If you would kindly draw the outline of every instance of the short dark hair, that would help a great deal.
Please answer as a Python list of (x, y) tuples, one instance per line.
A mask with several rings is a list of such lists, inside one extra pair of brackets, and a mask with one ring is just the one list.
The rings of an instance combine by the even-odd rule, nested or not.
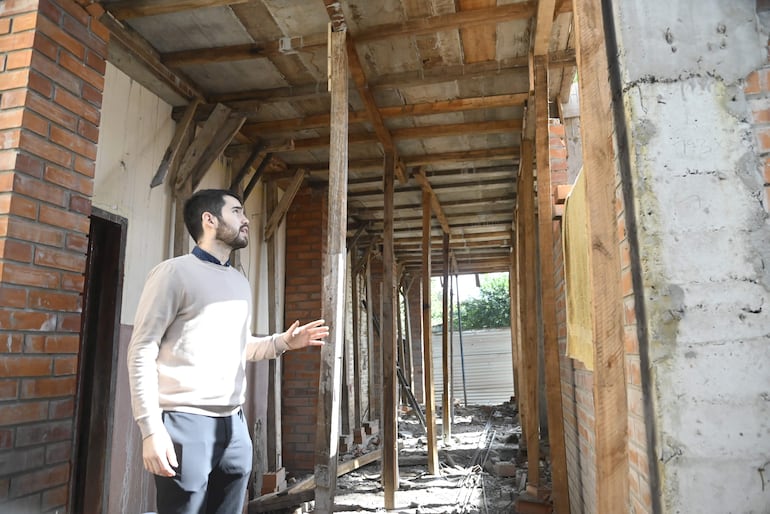
[(198, 242), (203, 233), (203, 230), (201, 217), (204, 212), (208, 212), (221, 219), (222, 210), (225, 204), (225, 197), (230, 196), (242, 203), (240, 197), (232, 191), (224, 189), (205, 189), (196, 192), (185, 202), (183, 211), (185, 224), (189, 233), (194, 241)]

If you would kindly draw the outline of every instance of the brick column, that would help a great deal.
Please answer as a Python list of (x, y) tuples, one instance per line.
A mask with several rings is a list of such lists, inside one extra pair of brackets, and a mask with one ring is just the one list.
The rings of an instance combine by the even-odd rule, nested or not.
[[(326, 246), (328, 194), (326, 190), (306, 188), (298, 193), (286, 217), (285, 327), (297, 320), (303, 323), (319, 318), (321, 314), (323, 271), (323, 258)], [(319, 382), (320, 352), (318, 348), (308, 348), (287, 353), (283, 356), (282, 399), (282, 420), (283, 462), (289, 472), (313, 471), (314, 461), (318, 386)]]
[(0, 353), (0, 512), (65, 512), (70, 489), (81, 306), (94, 171), (104, 79), (107, 34), (102, 27), (93, 23), (88, 12), (70, 0), (7, 0), (0, 5), (0, 147)]

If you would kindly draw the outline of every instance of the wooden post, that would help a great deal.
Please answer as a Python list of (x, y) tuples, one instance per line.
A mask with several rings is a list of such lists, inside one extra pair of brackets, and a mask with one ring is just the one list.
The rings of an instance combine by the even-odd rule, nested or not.
[(413, 358), (412, 347), (412, 331), (410, 305), (410, 293), (414, 280), (412, 279), (409, 284), (405, 286), (403, 291), (404, 311), (404, 323), (405, 345), (405, 361), (403, 365), (403, 372), (409, 386), (412, 390), (414, 380), (412, 358)]
[(394, 153), (386, 151), (385, 156), (383, 184), (384, 197), (383, 262), (383, 303), (381, 325), (381, 332), (383, 392), (382, 427), (383, 434), (382, 473), (382, 482), (385, 498), (384, 505), (387, 510), (395, 509), (395, 492), (398, 488), (398, 482), (397, 395), (396, 387), (397, 383), (396, 366), (397, 347), (395, 337), (395, 316), (396, 286), (394, 248), (394, 229), (393, 225), (394, 215), (394, 190), (395, 166)]
[(322, 306), (323, 316), (331, 328), (328, 340), (321, 350), (321, 354), (315, 458), (316, 510), (323, 513), (333, 513), (336, 487), (339, 433), (340, 408), (341, 356), (344, 343), (345, 279), (346, 259), (347, 177), (348, 106), (346, 31), (329, 33), (331, 106), (330, 148), (327, 252), (325, 258)]
[[(519, 387), (519, 376), (520, 356), (519, 352), (520, 346), (519, 299), (518, 264), (517, 254), (519, 245), (515, 243), (516, 239), (516, 231), (511, 236), (514, 247), (511, 253), (511, 261), (509, 273), (510, 316), (511, 336), (511, 349), (514, 391), (517, 407), (519, 403), (518, 399), (520, 394)], [(516, 222), (516, 215), (514, 215), (514, 225)]]
[(613, 137), (616, 131), (613, 125), (612, 97), (608, 79), (609, 66), (605, 44), (604, 17), (612, 14), (602, 12), (602, 3), (598, 0), (575, 0), (573, 4), (575, 21), (581, 105), (580, 114), (584, 168), (586, 182), (590, 244), (589, 265), (590, 280), (593, 293), (594, 373), (594, 395), (596, 478), (596, 514), (627, 512), (629, 508), (629, 491), (627, 446), (628, 426), (623, 331), (623, 308), (615, 199), (616, 170)]
[(452, 401), (450, 392), (451, 382), (451, 350), (449, 344), (449, 300), (448, 296), (449, 284), (449, 234), (444, 231), (442, 241), (443, 286), (442, 291), (442, 365), (443, 381), (442, 410), (442, 436), (445, 443), (448, 443), (451, 436), (451, 423)]
[(368, 341), (368, 404), (369, 420), (375, 419), (379, 410), (377, 407), (378, 397), (375, 390), (379, 387), (375, 380), (374, 371), (374, 344), (377, 339), (374, 327), (373, 287), (372, 268), (372, 256), (370, 252), (367, 257), (366, 274), (366, 301)]
[(521, 374), (519, 382), (521, 393), (519, 400), (522, 423), (526, 444), (528, 463), (528, 483), (537, 488), (539, 481), (539, 443), (538, 368), (537, 299), (535, 277), (537, 268), (536, 259), (535, 225), (532, 157), (533, 151), (533, 143), (531, 139), (526, 138), (522, 140), (519, 179), (517, 190), (519, 206), (519, 245), (520, 249), (519, 280), (522, 295), (520, 299), (520, 317), (522, 325), (521, 336)]
[(554, 264), (552, 199), (548, 97), (549, 90), (548, 79), (547, 56), (543, 57), (535, 56), (535, 103), (536, 125), (535, 130), (537, 173), (537, 188), (539, 235), (541, 309), (543, 326), (545, 387), (552, 479), (552, 494), (555, 511), (559, 514), (569, 514), (570, 509), (564, 434), (559, 353), (557, 333)]
[[(267, 461), (269, 469), (276, 471), (282, 467), (281, 390), (281, 358), (268, 360), (267, 448)], [(268, 308), (268, 323), (269, 333), (276, 333), (279, 329), (277, 302), (278, 301), (277, 282), (278, 278), (276, 270), (276, 251), (275, 238), (271, 236), (267, 241)], [(265, 197), (266, 213), (272, 213), (277, 204), (277, 184), (272, 181), (265, 186)]]
[[(358, 431), (361, 427), (362, 417), (361, 406), (361, 368), (360, 361), (361, 357), (360, 346), (360, 318), (359, 275), (357, 269), (357, 265), (353, 264), (351, 278), (352, 286), (352, 295), (351, 299), (352, 307), (352, 322), (353, 328), (352, 332), (353, 346), (353, 362), (354, 414), (354, 429)], [(350, 255), (356, 256), (355, 250)]]
[(435, 475), (439, 473), (435, 417), (435, 396), (433, 378), (431, 318), (431, 194), (424, 189), (422, 196), (423, 219), (422, 232), (422, 271), (423, 313), (422, 317), (423, 351), (423, 370), (427, 432), (427, 455), (428, 473)]

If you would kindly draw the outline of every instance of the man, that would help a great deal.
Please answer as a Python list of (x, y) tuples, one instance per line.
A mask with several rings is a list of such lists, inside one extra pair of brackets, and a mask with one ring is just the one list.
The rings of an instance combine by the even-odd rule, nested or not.
[(227, 190), (202, 190), (194, 194), (184, 205), (184, 218), (188, 231), (197, 244), (192, 253), (162, 262), (150, 272), (139, 302), (128, 352), (128, 364), (133, 413), (143, 436), (143, 467), (155, 475), (158, 513), (198, 513), (241, 514), (252, 463), (252, 446), (241, 408), (245, 398), (245, 361), (279, 357), (286, 350), (322, 345), (329, 332), (322, 319), (300, 326), (297, 320), (285, 333), (262, 337), (251, 336), (252, 302), (250, 284), (240, 272), (228, 265), (231, 251), (247, 246), (249, 223), (239, 198)]

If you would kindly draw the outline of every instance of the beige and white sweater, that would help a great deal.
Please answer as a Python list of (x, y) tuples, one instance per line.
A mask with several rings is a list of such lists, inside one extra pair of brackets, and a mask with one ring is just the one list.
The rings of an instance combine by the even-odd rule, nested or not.
[(144, 439), (162, 428), (161, 411), (166, 410), (214, 416), (227, 416), (235, 413), (245, 400), (245, 360), (260, 360), (278, 357), (288, 348), (279, 336), (255, 337), (251, 335), (252, 298), (249, 283), (239, 271), (231, 267), (204, 261), (191, 254), (163, 261), (150, 272), (139, 302), (128, 352), (128, 367), (133, 413)]

